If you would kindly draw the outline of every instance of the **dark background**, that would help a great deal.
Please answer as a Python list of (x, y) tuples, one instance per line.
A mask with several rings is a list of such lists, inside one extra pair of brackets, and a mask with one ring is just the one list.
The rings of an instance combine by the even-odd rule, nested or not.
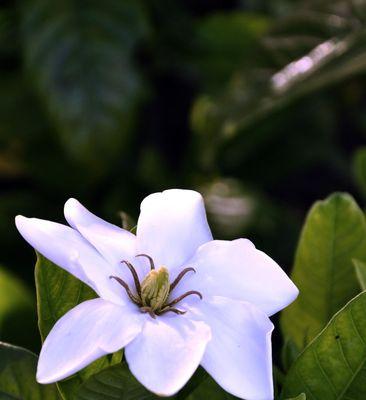
[[(93, 212), (117, 225), (121, 223), (119, 212), (125, 211), (136, 220), (141, 200), (149, 193), (173, 187), (197, 189), (204, 195), (211, 225), (216, 238), (248, 237), (289, 271), (302, 222), (310, 204), (336, 190), (351, 192), (362, 205), (363, 192), (354, 173), (357, 155), (366, 138), (366, 6), (364, 1), (308, 1), (126, 0), (0, 1), (0, 228), (2, 273), (0, 279), (6, 299), (1, 302), (0, 339), (38, 349), (34, 306), (33, 251), (21, 238), (14, 227), (14, 216), (20, 214), (63, 222), (63, 204), (70, 197), (76, 197)], [(17, 294), (18, 286), (29, 286), (29, 295)], [(22, 305), (31, 303), (32, 313)]]

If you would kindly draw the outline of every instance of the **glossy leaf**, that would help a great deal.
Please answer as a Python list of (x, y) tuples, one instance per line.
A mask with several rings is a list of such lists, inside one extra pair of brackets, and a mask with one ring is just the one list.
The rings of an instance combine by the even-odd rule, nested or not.
[(126, 145), (129, 140), (130, 130), (134, 123), (136, 109), (143, 87), (141, 78), (133, 62), (132, 55), (136, 43), (144, 34), (146, 30), (145, 18), (139, 1), (132, 0), (126, 1), (110, 0), (99, 2), (89, 0), (82, 3), (68, 4), (61, 0), (50, 2), (46, 0), (28, 0), (23, 7), (23, 34), (26, 66), (31, 78), (40, 94), (65, 147), (71, 155), (87, 162), (91, 165), (100, 166), (121, 152), (121, 146)]
[[(42, 340), (44, 340), (55, 323), (68, 311), (82, 302), (96, 297), (96, 293), (82, 282), (52, 263), (43, 256), (38, 254), (35, 271), (38, 311), (38, 322)], [(57, 384), (62, 394), (67, 398), (72, 395), (83, 382), (91, 376), (104, 368), (121, 361), (122, 354), (116, 353), (113, 357), (109, 356), (102, 357), (72, 377)]]
[(300, 238), (296, 255), (292, 278), (300, 290), (300, 294), (297, 300), (282, 312), (281, 324), (285, 337), (289, 337), (300, 349), (314, 337), (340, 308), (360, 291), (353, 265), (352, 259), (366, 260), (366, 222), (363, 213), (351, 196), (347, 194), (337, 193), (332, 195), (325, 200), (315, 203), (307, 217)]
[(36, 382), (35, 378), (36, 372), (37, 356), (25, 349), (0, 342), (0, 398), (6, 400), (15, 400), (19, 399), (34, 400), (60, 400), (57, 389), (55, 385), (41, 385)]
[(357, 278), (361, 288), (363, 291), (366, 290), (366, 263), (359, 260), (353, 260), (353, 262), (355, 269)]
[(284, 383), (283, 398), (287, 398), (302, 392), (311, 400), (345, 400), (349, 399), (358, 400), (364, 400), (366, 391), (366, 320), (365, 316), (366, 302), (366, 293), (363, 292), (350, 301), (344, 308), (335, 315), (323, 331), (312, 341), (295, 362), (289, 372)]

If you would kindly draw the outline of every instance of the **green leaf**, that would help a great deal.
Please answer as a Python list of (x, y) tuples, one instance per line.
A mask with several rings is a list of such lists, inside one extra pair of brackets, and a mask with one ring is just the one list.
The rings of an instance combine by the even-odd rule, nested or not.
[(192, 377), (183, 388), (175, 397), (174, 395), (174, 399), (179, 400), (183, 400), (185, 399), (193, 392), (207, 379), (209, 375), (208, 374), (202, 367), (198, 367), (198, 368), (195, 373)]
[(55, 385), (41, 385), (37, 383), (35, 378), (36, 374), (37, 356), (25, 349), (0, 342), (0, 398), (5, 400), (10, 399), (18, 400), (22, 399), (31, 400), (59, 400), (58, 392)]
[(366, 263), (363, 262), (359, 260), (353, 260), (353, 262), (355, 269), (357, 278), (359, 282), (360, 286), (363, 291), (366, 290)]
[(25, 58), (27, 70), (30, 76), (30, 82), (34, 83), (46, 107), (67, 151), (77, 159), (81, 159), (96, 168), (105, 165), (107, 161), (121, 153), (121, 146), (126, 146), (130, 139), (130, 133), (135, 121), (135, 115), (143, 90), (142, 80), (132, 59), (134, 48), (147, 30), (144, 13), (138, 0), (121, 1), (117, 0), (98, 1), (86, 0), (82, 2), (66, 3), (62, 0), (50, 2), (46, 0), (28, 0), (24, 5), (22, 15)]
[(366, 147), (361, 147), (363, 148), (358, 149), (355, 154), (353, 158), (353, 171), (355, 179), (356, 182), (359, 188), (366, 197)]
[(206, 378), (186, 399), (189, 400), (200, 400), (204, 399), (217, 400), (233, 400), (238, 399), (225, 391), (209, 376)]
[(366, 292), (363, 292), (352, 300), (340, 311), (335, 315), (326, 327), (307, 347), (294, 363), (285, 380), (283, 391), (283, 398), (291, 397), (303, 391), (309, 400), (321, 400), (330, 399), (345, 400), (349, 399), (358, 400), (365, 400), (366, 388), (366, 320), (365, 316), (366, 304)]
[[(161, 398), (147, 391), (133, 376), (129, 370), (127, 364), (123, 363), (109, 367), (92, 376), (87, 380), (83, 384), (76, 393), (76, 400), (147, 400), (153, 400)], [(205, 393), (214, 400), (223, 399), (235, 399), (220, 388), (209, 376), (201, 366), (191, 379), (179, 393), (168, 399), (182, 400), (187, 399), (191, 400), (202, 399), (201, 395)], [(197, 389), (203, 385), (203, 389), (199, 390)], [(204, 384), (208, 379), (209, 385)]]
[(297, 300), (282, 312), (281, 325), (285, 337), (289, 337), (300, 349), (314, 337), (326, 324), (335, 313), (360, 291), (353, 265), (352, 259), (366, 260), (366, 223), (363, 213), (357, 205), (352, 197), (347, 194), (337, 193), (332, 195), (325, 200), (315, 203), (307, 217), (301, 235), (295, 259), (295, 264), (292, 276), (294, 282), (300, 290), (300, 294)]
[(135, 379), (129, 371), (126, 364), (120, 364), (107, 368), (100, 372), (90, 377), (80, 388), (76, 394), (75, 400), (147, 400), (160, 399), (148, 391)]
[[(35, 308), (35, 302), (32, 293), (23, 282), (3, 268), (0, 268), (0, 337), (2, 341), (10, 341), (23, 346), (31, 346), (39, 335), (34, 327), (36, 321)], [(24, 335), (24, 331), (27, 331), (27, 335)]]
[[(37, 261), (35, 271), (38, 310), (39, 328), (43, 342), (56, 322), (68, 311), (84, 301), (97, 297), (94, 291), (70, 274), (58, 267), (41, 255), (37, 253)], [(113, 357), (109, 356), (102, 357), (72, 377), (57, 384), (62, 394), (68, 399), (86, 379), (100, 370), (121, 361), (122, 353), (116, 353)]]

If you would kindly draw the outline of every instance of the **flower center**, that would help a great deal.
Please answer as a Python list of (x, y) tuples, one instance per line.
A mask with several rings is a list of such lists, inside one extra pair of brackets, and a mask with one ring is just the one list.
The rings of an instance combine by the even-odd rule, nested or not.
[(179, 315), (185, 314), (185, 312), (174, 307), (175, 305), (188, 296), (193, 295), (198, 295), (202, 301), (202, 293), (193, 290), (185, 293), (173, 300), (169, 301), (169, 297), (171, 293), (187, 272), (196, 272), (193, 267), (186, 268), (181, 271), (172, 283), (170, 283), (169, 276), (169, 272), (166, 267), (162, 266), (156, 269), (152, 258), (145, 254), (140, 254), (135, 257), (146, 257), (149, 261), (151, 270), (145, 277), (141, 283), (135, 268), (130, 262), (123, 260), (121, 263), (127, 266), (133, 276), (136, 292), (137, 293), (133, 293), (126, 282), (119, 277), (110, 275), (109, 279), (115, 279), (125, 290), (130, 299), (139, 307), (141, 312), (148, 313), (151, 317), (155, 319), (157, 315), (161, 315), (167, 312), (173, 312)]

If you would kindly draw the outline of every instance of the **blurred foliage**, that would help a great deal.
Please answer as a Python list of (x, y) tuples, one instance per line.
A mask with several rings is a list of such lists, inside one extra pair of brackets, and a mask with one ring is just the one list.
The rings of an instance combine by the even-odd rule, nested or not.
[[(12, 218), (17, 214), (62, 221), (60, 210), (68, 197), (76, 197), (102, 217), (117, 224), (132, 227), (138, 215), (138, 205), (146, 194), (170, 187), (186, 187), (198, 189), (204, 194), (210, 223), (217, 238), (248, 237), (275, 259), (289, 272), (303, 219), (311, 204), (335, 191), (349, 191), (357, 200), (366, 198), (366, 95), (366, 0), (187, 0), (86, 1), (82, 4), (68, 0), (36, 0), (14, 1), (4, 0), (0, 5), (0, 209), (1, 263), (13, 273), (0, 272), (0, 288), (10, 288), (12, 295), (0, 297), (0, 338), (38, 351), (39, 343), (34, 334), (36, 318), (29, 289), (34, 285), (32, 251), (16, 232)], [(364, 225), (360, 209), (349, 196), (341, 197), (344, 207), (334, 210), (335, 197), (316, 204), (302, 232), (309, 230), (316, 243), (302, 235), (295, 262), (294, 280), (305, 292), (282, 318), (285, 345), (282, 351), (282, 368), (289, 371), (301, 346), (322, 329), (335, 312), (361, 288), (364, 258), (346, 245), (356, 238), (347, 236), (347, 231)], [(345, 254), (334, 254), (328, 268), (312, 252), (312, 247), (332, 258), (328, 245), (334, 239)], [(43, 338), (53, 324), (43, 304), (40, 309), (40, 327)], [(73, 305), (72, 297), (60, 308), (56, 294), (52, 296), (59, 317)], [(324, 279), (333, 272), (340, 278), (323, 286), (313, 281), (318, 274)], [(323, 300), (334, 290), (342, 293), (326, 311)], [(210, 380), (204, 380), (208, 392), (219, 396), (221, 392)], [(276, 332), (274, 354), (279, 362), (281, 337)], [(296, 385), (289, 395), (303, 400), (302, 388)], [(318, 210), (322, 223), (309, 221)], [(37, 272), (38, 295), (43, 274)], [(342, 235), (331, 228), (333, 222)], [(292, 323), (300, 319), (300, 329)], [(203, 390), (201, 385), (190, 396)], [(336, 224), (333, 213), (340, 216)], [(12, 318), (19, 311), (23, 316)]]
[[(0, 270), (0, 341), (15, 342), (28, 348), (33, 349), (38, 347), (38, 333), (36, 328), (35, 307), (35, 299), (33, 294), (23, 282), (2, 268)], [(20, 320), (23, 329), (20, 331)], [(28, 334), (24, 335), (23, 328)]]

